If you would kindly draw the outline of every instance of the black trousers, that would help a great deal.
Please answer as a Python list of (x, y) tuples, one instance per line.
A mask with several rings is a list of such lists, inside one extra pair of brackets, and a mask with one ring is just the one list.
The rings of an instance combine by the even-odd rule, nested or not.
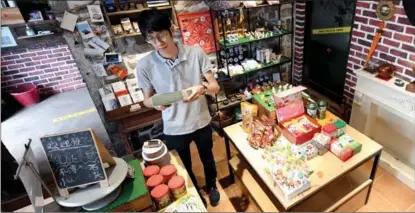
[(164, 139), (166, 140), (166, 143), (169, 150), (175, 149), (178, 153), (182, 161), (197, 190), (200, 190), (195, 176), (192, 170), (192, 165), (190, 147), (191, 142), (194, 141), (196, 144), (198, 150), (199, 156), (203, 164), (204, 171), (206, 182), (206, 191), (210, 190), (211, 187), (216, 186), (216, 180), (217, 172), (213, 154), (212, 151), (213, 146), (212, 135), (212, 130), (210, 125), (207, 126), (196, 131), (185, 135), (165, 135)]

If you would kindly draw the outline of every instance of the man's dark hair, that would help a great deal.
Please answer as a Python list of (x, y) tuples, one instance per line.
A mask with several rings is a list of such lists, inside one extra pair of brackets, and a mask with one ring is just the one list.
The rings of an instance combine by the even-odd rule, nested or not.
[(152, 33), (155, 32), (160, 32), (164, 30), (166, 30), (170, 32), (171, 24), (172, 26), (171, 21), (169, 17), (161, 11), (157, 10), (148, 10), (142, 12), (139, 17), (138, 24), (141, 32), (145, 39), (146, 37), (147, 39), (147, 35)]

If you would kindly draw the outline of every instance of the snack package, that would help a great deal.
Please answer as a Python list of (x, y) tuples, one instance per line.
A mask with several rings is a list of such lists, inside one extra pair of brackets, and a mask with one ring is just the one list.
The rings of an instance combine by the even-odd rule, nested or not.
[(168, 206), (168, 207), (161, 211), (164, 212), (205, 212), (206, 210), (204, 207), (202, 202), (193, 195), (191, 194), (187, 194), (174, 202)]
[(109, 71), (115, 75), (122, 80), (128, 75), (128, 72), (124, 69), (116, 65), (110, 65), (108, 69), (108, 71)]
[(246, 133), (250, 133), (251, 132), (254, 119), (257, 115), (258, 111), (258, 106), (254, 104), (252, 104), (248, 102), (243, 102), (241, 103), (242, 119), (242, 128)]
[(311, 143), (317, 148), (319, 156), (325, 154), (328, 150), (330, 141), (330, 137), (326, 135), (320, 133), (316, 133), (313, 138)]

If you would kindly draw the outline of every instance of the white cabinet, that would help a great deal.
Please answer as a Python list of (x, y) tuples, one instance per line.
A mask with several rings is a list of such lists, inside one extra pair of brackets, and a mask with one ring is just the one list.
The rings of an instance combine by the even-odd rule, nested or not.
[(350, 125), (374, 140), (381, 144), (384, 148), (381, 159), (381, 166), (413, 189), (415, 189), (415, 98), (415, 94), (405, 91), (404, 88), (400, 88), (394, 85), (394, 78), (388, 81), (383, 81), (364, 71), (359, 70), (355, 72), (358, 78), (352, 111)]

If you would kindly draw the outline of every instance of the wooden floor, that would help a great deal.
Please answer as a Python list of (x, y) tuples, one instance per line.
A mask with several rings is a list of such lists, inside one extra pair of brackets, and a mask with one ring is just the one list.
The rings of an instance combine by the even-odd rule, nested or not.
[[(384, 170), (379, 166), (376, 176), (372, 192), (370, 198), (369, 203), (357, 211), (362, 212), (389, 212), (398, 211), (415, 212), (415, 191), (411, 189)], [(246, 198), (243, 197), (240, 188), (235, 184), (230, 185), (226, 178), (229, 174), (226, 159), (226, 154), (225, 150), (224, 139), (219, 137), (215, 132), (214, 134), (214, 152), (216, 164), (218, 172), (218, 181), (220, 185), (219, 189), (222, 194), (226, 193), (228, 199), (222, 199), (217, 207), (211, 207), (208, 203), (208, 211), (213, 212), (231, 212), (235, 211), (242, 212), (253, 212), (258, 211), (254, 206), (249, 204)], [(198, 152), (194, 143), (192, 143), (192, 152), (193, 170), (200, 186), (205, 184), (202, 164), (198, 156)], [(360, 169), (366, 170), (370, 172), (372, 166), (369, 161), (367, 164), (363, 165)], [(202, 192), (208, 202), (209, 204), (209, 200), (206, 194)], [(235, 154), (236, 150), (230, 150)]]

